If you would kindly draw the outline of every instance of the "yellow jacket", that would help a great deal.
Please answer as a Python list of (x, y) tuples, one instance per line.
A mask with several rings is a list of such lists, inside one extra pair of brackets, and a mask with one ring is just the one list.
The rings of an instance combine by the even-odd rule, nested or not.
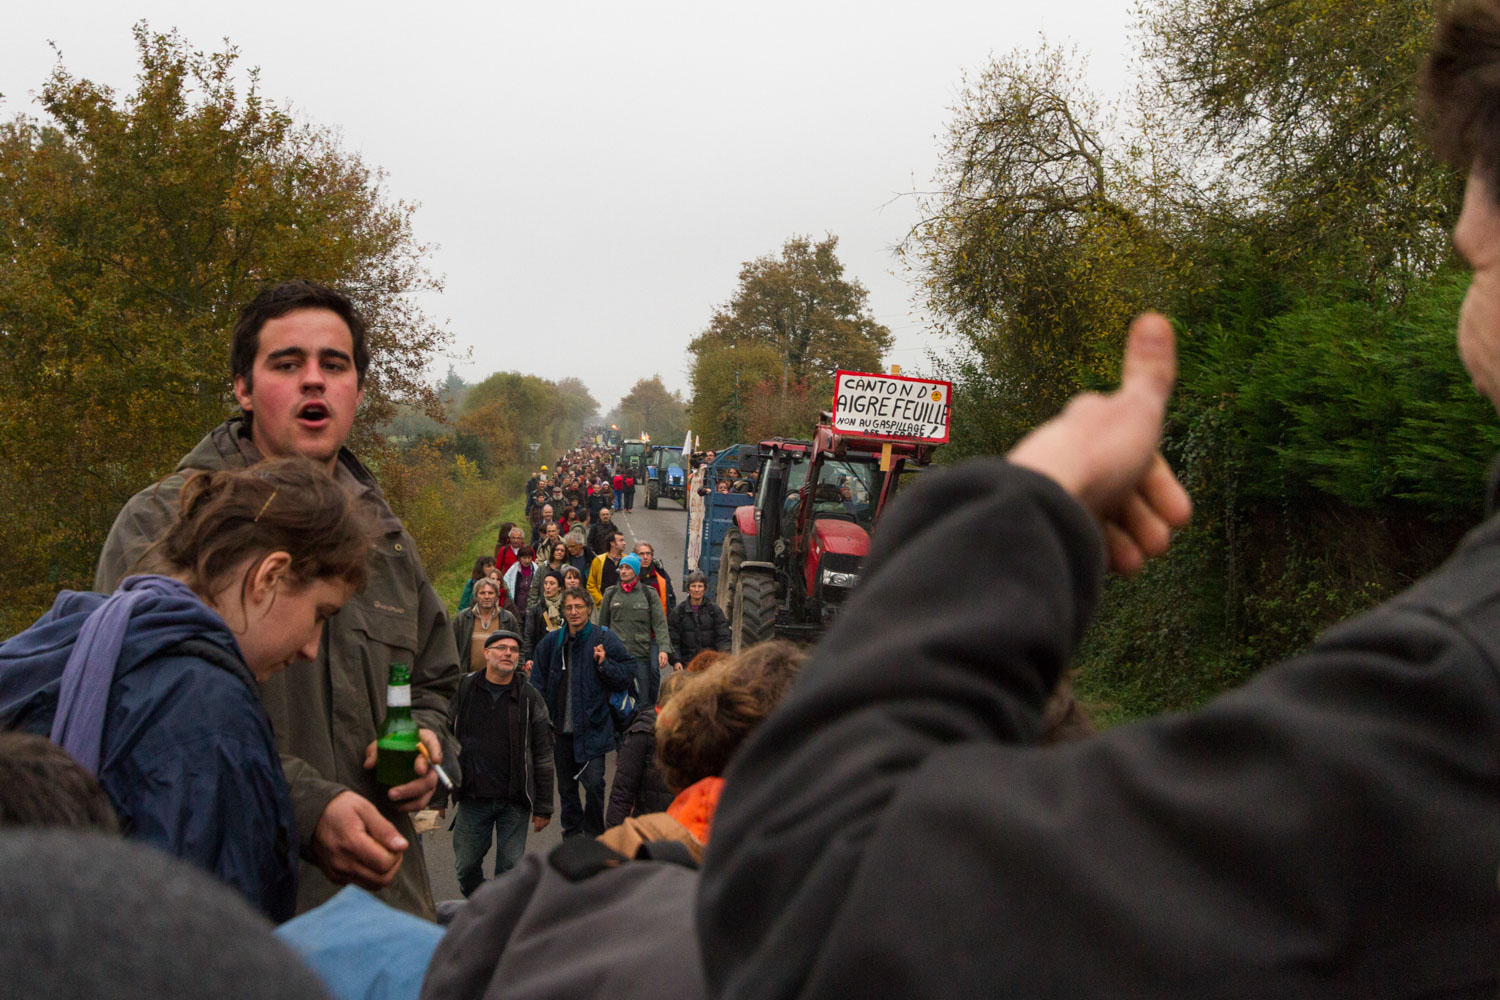
[[(586, 583), (586, 588), (592, 599), (596, 610), (602, 602), (603, 591), (618, 582), (617, 569), (619, 560), (609, 560), (607, 552), (597, 556), (591, 564)], [(610, 561), (611, 579), (604, 579), (604, 573), (606, 561)]]

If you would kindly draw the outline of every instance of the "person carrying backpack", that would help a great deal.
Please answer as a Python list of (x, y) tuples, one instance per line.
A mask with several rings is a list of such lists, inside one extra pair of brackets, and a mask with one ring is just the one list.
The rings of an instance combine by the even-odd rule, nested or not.
[[(555, 736), (554, 755), (563, 838), (585, 834), (596, 836), (604, 831), (605, 755), (615, 747), (616, 730), (609, 701), (610, 692), (627, 691), (635, 674), (634, 661), (614, 633), (589, 622), (590, 598), (585, 590), (571, 586), (562, 595), (561, 606), (566, 625), (545, 635), (534, 649), (530, 681), (544, 696)], [(584, 803), (580, 802), (579, 785), (583, 785)]]
[(639, 687), (639, 706), (642, 711), (655, 705), (660, 685), (661, 670), (668, 669), (672, 648), (665, 612), (656, 590), (640, 582), (641, 560), (633, 553), (622, 557), (617, 565), (618, 583), (603, 590), (598, 612), (598, 623), (613, 630), (635, 662)]
[[(288, 786), (257, 685), (295, 662), (317, 657), (324, 624), (364, 583), (372, 530), (345, 490), (309, 459), (294, 456), (246, 468), (194, 473), (182, 486), (176, 519), (136, 567), (147, 572), (127, 577), (113, 596), (65, 591), (34, 625), (0, 645), (0, 728), (48, 735), (100, 781), (129, 836), (216, 874), (274, 921), (287, 920), (296, 910), (298, 840)], [(392, 825), (384, 824), (386, 836), (406, 846)]]

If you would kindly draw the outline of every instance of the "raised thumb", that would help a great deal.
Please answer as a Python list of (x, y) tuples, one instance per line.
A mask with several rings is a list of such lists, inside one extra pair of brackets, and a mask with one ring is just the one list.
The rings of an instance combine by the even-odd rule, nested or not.
[(1160, 313), (1146, 313), (1136, 318), (1130, 329), (1123, 362), (1121, 388), (1123, 392), (1148, 396), (1156, 403), (1164, 407), (1176, 380), (1177, 364), (1174, 333), (1170, 324)]

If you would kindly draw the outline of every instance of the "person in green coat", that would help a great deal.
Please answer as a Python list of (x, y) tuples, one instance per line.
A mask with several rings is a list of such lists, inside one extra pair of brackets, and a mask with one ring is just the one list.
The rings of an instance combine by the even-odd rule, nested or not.
[(619, 582), (604, 591), (597, 615), (597, 623), (614, 631), (637, 664), (639, 708), (643, 711), (655, 705), (660, 685), (661, 671), (669, 668), (672, 648), (666, 616), (659, 596), (653, 587), (640, 585), (640, 558), (633, 553), (622, 558), (618, 564)]

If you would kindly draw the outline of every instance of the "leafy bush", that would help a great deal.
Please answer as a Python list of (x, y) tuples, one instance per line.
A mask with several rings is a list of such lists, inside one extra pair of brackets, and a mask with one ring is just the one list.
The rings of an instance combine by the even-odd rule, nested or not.
[(481, 476), (477, 464), (462, 455), (447, 455), (432, 441), (423, 441), (404, 451), (383, 453), (378, 463), (379, 480), (390, 506), (415, 538), (421, 557), (429, 568), (446, 568), (461, 556), (478, 530), (496, 517), (506, 503), (512, 503), (523, 492), (525, 472), (521, 466), (510, 467), (494, 478)]

